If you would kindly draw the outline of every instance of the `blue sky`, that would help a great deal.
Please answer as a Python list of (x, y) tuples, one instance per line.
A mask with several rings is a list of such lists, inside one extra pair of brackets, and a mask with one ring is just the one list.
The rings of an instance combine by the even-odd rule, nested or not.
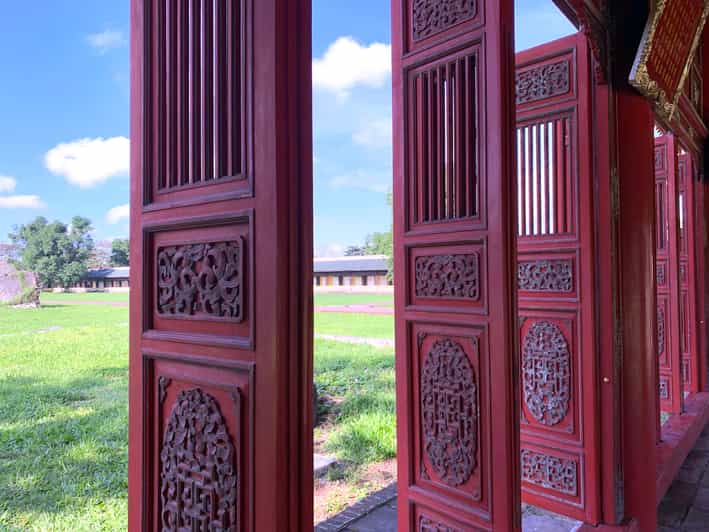
[[(128, 0), (63, 0), (34, 4), (12, 2), (4, 6), (0, 30), (0, 121), (0, 242), (16, 224), (26, 223), (38, 215), (68, 221), (76, 213), (92, 219), (97, 241), (127, 236), (129, 120)], [(386, 230), (392, 214), (384, 199), (391, 182), (391, 144), (390, 33), (389, 2), (381, 0), (314, 0), (314, 134), (315, 238), (317, 255), (337, 255), (348, 245), (361, 243), (369, 232)], [(517, 7), (517, 49), (522, 49), (573, 32), (572, 28), (550, 1), (519, 0)]]

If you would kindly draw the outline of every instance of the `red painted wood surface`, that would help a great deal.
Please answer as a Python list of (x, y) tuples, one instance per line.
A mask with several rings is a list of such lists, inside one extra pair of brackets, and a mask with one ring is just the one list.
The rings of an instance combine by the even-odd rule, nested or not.
[(525, 502), (594, 524), (600, 521), (599, 431), (597, 371), (599, 362), (596, 344), (596, 260), (594, 237), (595, 226), (591, 92), (592, 84), (590, 58), (585, 35), (581, 33), (516, 54), (517, 108), (518, 288), (520, 335), (522, 496)]
[(434, 1), (393, 0), (392, 4), (394, 164), (394, 209), (398, 473), (398, 530), (518, 530), (520, 522), (518, 431), (518, 394), (514, 379), (516, 364), (514, 261), (514, 201), (513, 6), (511, 1), (447, 2), (445, 11)]
[(672, 135), (664, 135), (655, 139), (656, 225), (656, 275), (657, 297), (657, 351), (659, 366), (659, 379), (658, 390), (661, 408), (665, 413), (681, 414), (683, 399), (681, 316), (680, 271), (679, 248), (678, 177), (677, 146)]
[(312, 529), (312, 424), (310, 395), (312, 384), (312, 197), (310, 4), (309, 0), (190, 0), (135, 0), (131, 1), (132, 78), (131, 101), (131, 287), (129, 482), (129, 530), (200, 530), (279, 531)]
[(709, 279), (706, 273), (707, 219), (705, 212), (706, 205), (705, 190), (704, 184), (696, 181), (693, 184), (695, 201), (694, 206), (695, 213), (694, 236), (694, 241), (696, 284), (696, 310), (697, 364), (697, 375), (698, 389), (702, 392), (707, 391), (707, 340), (706, 307), (707, 300), (706, 293), (706, 286)]
[(679, 281), (680, 303), (680, 344), (682, 360), (681, 370), (683, 389), (684, 393), (692, 393), (700, 391), (699, 385), (698, 341), (697, 304), (697, 278), (695, 246), (695, 226), (698, 222), (695, 216), (695, 194), (694, 183), (696, 179), (696, 166), (690, 154), (682, 151), (678, 158), (677, 174), (678, 214)]

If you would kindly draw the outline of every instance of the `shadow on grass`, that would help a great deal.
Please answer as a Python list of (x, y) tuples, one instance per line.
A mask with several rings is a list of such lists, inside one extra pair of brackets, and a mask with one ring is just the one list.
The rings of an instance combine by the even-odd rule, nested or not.
[(0, 379), (0, 514), (53, 513), (72, 507), (78, 508), (112, 498), (127, 497), (127, 383), (116, 379), (108, 380), (120, 373), (127, 377), (126, 368), (104, 368), (95, 375), (88, 375), (60, 384), (48, 384), (39, 379), (21, 376)]

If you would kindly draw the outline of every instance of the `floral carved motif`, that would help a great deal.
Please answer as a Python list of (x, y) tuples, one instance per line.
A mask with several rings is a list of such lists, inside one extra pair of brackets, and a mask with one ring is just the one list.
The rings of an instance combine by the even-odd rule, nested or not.
[(686, 284), (688, 281), (688, 272), (687, 265), (682, 263), (679, 267), (679, 271), (680, 281), (682, 284)]
[(538, 422), (548, 426), (556, 425), (564, 419), (568, 412), (571, 390), (571, 358), (567, 341), (557, 325), (548, 321), (537, 321), (529, 329), (524, 338), (522, 354), (523, 389), (524, 401), (531, 416)]
[(170, 377), (160, 376), (158, 380), (158, 395), (159, 403), (162, 404), (165, 400), (167, 396), (167, 389), (171, 383)]
[(665, 321), (665, 314), (664, 309), (661, 305), (657, 305), (657, 348), (658, 356), (664, 355), (665, 351), (666, 342)]
[(561, 260), (551, 260), (523, 261), (518, 263), (518, 289), (526, 291), (567, 292), (571, 292), (573, 284), (572, 264), (570, 259), (563, 259)]
[(664, 170), (665, 164), (664, 165), (665, 159), (665, 155), (664, 148), (660, 147), (655, 149), (655, 170), (658, 171)]
[(516, 74), (516, 103), (519, 104), (527, 103), (552, 97), (558, 95), (568, 93), (570, 89), (569, 68), (569, 63), (566, 59), (553, 63), (547, 64), (521, 71)]
[(163, 532), (190, 530), (214, 530), (235, 532), (237, 528), (237, 472), (235, 466), (235, 452), (227, 428), (215, 399), (200, 389), (192, 389), (179, 392), (165, 429), (160, 458), (161, 462), (161, 523)]
[(235, 320), (239, 321), (243, 320), (243, 247), (241, 241), (184, 245), (159, 248), (157, 263), (158, 287), (159, 291), (158, 312), (163, 315), (206, 316)]
[(423, 256), (416, 258), (415, 266), (416, 270), (416, 296), (423, 297), (457, 298), (475, 300), (480, 299), (480, 285), (479, 256), (476, 252), (470, 254)]
[(562, 493), (574, 496), (578, 494), (577, 468), (576, 463), (572, 460), (559, 458), (536, 452), (524, 448), (521, 452), (521, 459), (522, 479), (527, 482), (540, 486), (547, 489), (551, 489)]
[(421, 516), (419, 520), (419, 532), (459, 532), (458, 530), (447, 526), (437, 522), (426, 516)]
[(413, 0), (412, 21), (413, 39), (416, 41), (424, 39), (441, 32), (459, 23), (474, 17), (477, 11), (477, 0)]
[(422, 426), (424, 449), (434, 472), (442, 481), (451, 486), (459, 486), (466, 483), (476, 468), (477, 436), (477, 386), (474, 370), (462, 346), (450, 339), (436, 341), (424, 359), (421, 377), (421, 398)]
[(658, 285), (663, 286), (666, 284), (666, 269), (664, 264), (660, 264), (657, 266), (656, 275), (656, 281)]

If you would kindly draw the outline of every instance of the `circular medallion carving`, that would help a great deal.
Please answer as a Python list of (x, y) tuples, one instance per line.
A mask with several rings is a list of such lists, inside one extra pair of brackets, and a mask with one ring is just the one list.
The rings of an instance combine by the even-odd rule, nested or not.
[(547, 321), (537, 321), (528, 329), (523, 342), (522, 361), (524, 401), (531, 416), (538, 422), (548, 426), (556, 425), (564, 419), (568, 412), (571, 390), (570, 385), (571, 359), (567, 341), (559, 327), (554, 323)]
[(422, 423), (424, 450), (436, 475), (444, 482), (452, 487), (464, 484), (470, 477), (476, 468), (477, 436), (477, 387), (474, 370), (462, 346), (448, 338), (435, 342), (425, 358), (421, 376), (421, 395)]
[(199, 389), (180, 391), (167, 423), (161, 449), (161, 520), (163, 532), (187, 530), (237, 530), (237, 473), (235, 467), (235, 454), (233, 445), (217, 403), (214, 398)]

